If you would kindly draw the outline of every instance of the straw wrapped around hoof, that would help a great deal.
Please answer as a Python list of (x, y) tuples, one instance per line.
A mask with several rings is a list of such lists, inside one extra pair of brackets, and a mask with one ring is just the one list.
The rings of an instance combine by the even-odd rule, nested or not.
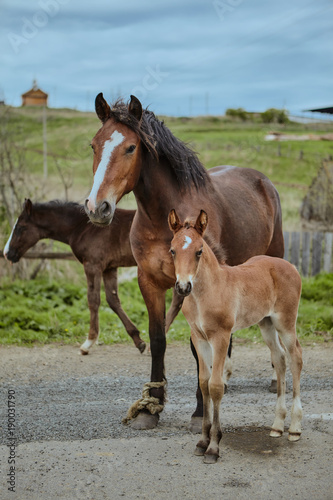
[[(129, 409), (126, 417), (121, 421), (125, 424), (127, 424), (132, 420), (138, 417), (138, 427), (133, 422), (132, 427), (134, 428), (141, 429), (154, 428), (157, 424), (158, 418), (158, 414), (163, 411), (164, 405), (160, 403), (159, 399), (150, 395), (150, 389), (164, 387), (166, 384), (166, 380), (161, 382), (149, 382), (144, 385), (142, 393), (142, 398), (133, 403)], [(149, 416), (153, 416), (154, 418), (149, 418)], [(144, 420), (144, 422), (140, 422), (140, 420)], [(156, 425), (150, 426), (155, 423)], [(143, 413), (141, 418), (141, 412)]]

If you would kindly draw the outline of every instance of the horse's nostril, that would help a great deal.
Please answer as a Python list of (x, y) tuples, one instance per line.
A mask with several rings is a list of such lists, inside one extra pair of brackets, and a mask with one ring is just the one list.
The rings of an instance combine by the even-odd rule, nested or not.
[(100, 207), (100, 215), (104, 217), (106, 217), (110, 215), (111, 213), (111, 204), (109, 202), (105, 201), (104, 200)]
[(191, 292), (192, 288), (192, 286), (190, 282), (187, 283), (186, 293), (189, 294)]

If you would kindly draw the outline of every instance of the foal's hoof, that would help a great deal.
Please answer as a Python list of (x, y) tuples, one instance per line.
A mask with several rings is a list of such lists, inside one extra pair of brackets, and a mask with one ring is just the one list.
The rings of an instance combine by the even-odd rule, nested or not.
[(139, 350), (141, 354), (145, 351), (146, 347), (146, 343), (143, 341), (141, 341), (137, 347)]
[(206, 449), (198, 446), (196, 446), (194, 453), (194, 455), (199, 456), (204, 456)]
[(273, 429), (271, 429), (270, 433), (270, 437), (277, 438), (282, 436), (283, 432), (284, 431)]
[(189, 427), (191, 432), (197, 434), (202, 432), (202, 417), (191, 417), (190, 427)]
[(301, 433), (293, 432), (294, 433), (290, 432), (289, 431), (288, 440), (291, 442), (295, 442), (299, 440), (301, 436)]
[(159, 415), (157, 414), (153, 415), (147, 412), (140, 412), (130, 423), (131, 428), (135, 429), (136, 430), (146, 430), (155, 428), (157, 426), (159, 419)]
[(88, 355), (89, 353), (89, 351), (87, 350), (83, 350), (85, 349), (80, 348), (79, 353), (81, 355)]
[(270, 385), (269, 390), (271, 393), (275, 393), (276, 395), (277, 391), (277, 380), (271, 380), (271, 384)]
[(215, 464), (219, 458), (218, 455), (210, 454), (205, 454), (204, 457), (203, 462), (206, 464)]

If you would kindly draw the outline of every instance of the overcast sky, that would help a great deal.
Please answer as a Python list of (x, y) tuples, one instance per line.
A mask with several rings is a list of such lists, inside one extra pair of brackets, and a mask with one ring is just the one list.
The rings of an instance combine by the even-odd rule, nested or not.
[(37, 78), (38, 86), (49, 94), (49, 107), (73, 107), (83, 110), (93, 110), (96, 93), (103, 92), (108, 101), (120, 96), (127, 100), (132, 93), (157, 113), (174, 115), (221, 114), (229, 107), (242, 107), (251, 111), (285, 107), (294, 114), (300, 114), (303, 109), (333, 105), (333, 0), (154, 0), (98, 0), (87, 2), (80, 0), (0, 0), (0, 93), (7, 103), (16, 106), (21, 104), (21, 94), (31, 88), (33, 79)]

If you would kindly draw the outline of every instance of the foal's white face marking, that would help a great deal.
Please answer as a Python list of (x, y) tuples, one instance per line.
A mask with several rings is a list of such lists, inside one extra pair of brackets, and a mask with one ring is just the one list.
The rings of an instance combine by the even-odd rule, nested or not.
[(184, 244), (182, 248), (183, 250), (187, 249), (192, 242), (192, 240), (189, 236), (185, 236), (185, 240)]
[(88, 198), (88, 207), (91, 211), (95, 212), (96, 202), (96, 197), (104, 179), (107, 168), (111, 158), (112, 153), (116, 147), (122, 143), (125, 137), (119, 132), (116, 129), (111, 135), (110, 139), (105, 141), (104, 145), (101, 159), (94, 176), (94, 181), (93, 186)]
[(5, 258), (6, 258), (6, 256), (9, 251), (11, 241), (13, 234), (15, 230), (18, 219), (17, 219), (13, 227), (12, 231), (8, 240), (5, 246), (3, 253)]

